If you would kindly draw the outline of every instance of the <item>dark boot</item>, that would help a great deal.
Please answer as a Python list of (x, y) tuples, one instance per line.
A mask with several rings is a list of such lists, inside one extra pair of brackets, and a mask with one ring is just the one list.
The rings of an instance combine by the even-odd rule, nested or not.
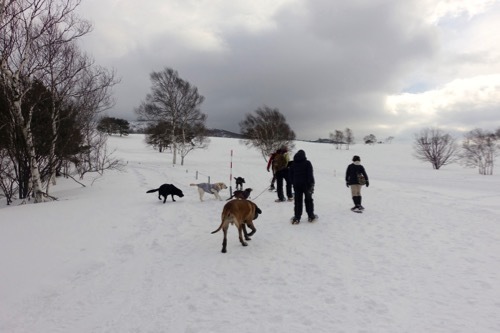
[(358, 209), (357, 198), (358, 198), (357, 196), (353, 196), (352, 198), (354, 205), (355, 206), (350, 209), (353, 211), (354, 211)]
[(365, 209), (362, 205), (361, 203), (362, 201), (362, 196), (358, 196), (358, 207), (360, 210), (364, 210)]

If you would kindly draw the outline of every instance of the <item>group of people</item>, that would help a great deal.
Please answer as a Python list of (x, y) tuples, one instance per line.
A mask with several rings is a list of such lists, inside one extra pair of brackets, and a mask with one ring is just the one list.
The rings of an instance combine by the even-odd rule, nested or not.
[[(271, 155), (268, 162), (267, 167), (268, 172), (272, 170), (273, 176), (271, 183), (270, 190), (274, 190), (276, 185), (277, 198), (275, 202), (294, 201), (294, 215), (291, 219), (291, 224), (299, 224), (302, 215), (304, 202), (309, 222), (313, 222), (319, 218), (314, 212), (314, 202), (313, 197), (315, 182), (312, 163), (307, 158), (304, 150), (300, 150), (294, 155), (293, 160), (290, 160), (287, 147), (283, 146)], [(361, 203), (361, 187), (364, 185), (369, 186), (368, 176), (364, 168), (361, 164), (360, 156), (355, 155), (352, 159), (352, 163), (348, 165), (345, 176), (346, 186), (350, 187), (354, 206), (350, 209), (355, 212), (361, 212), (364, 208)], [(285, 192), (283, 187), (285, 182)]]

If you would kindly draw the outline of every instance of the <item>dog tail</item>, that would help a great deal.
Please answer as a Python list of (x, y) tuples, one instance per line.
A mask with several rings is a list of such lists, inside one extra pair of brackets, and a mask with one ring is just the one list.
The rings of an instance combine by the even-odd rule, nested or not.
[(197, 186), (197, 184), (191, 183), (190, 186)]
[(221, 230), (222, 226), (222, 222), (221, 225), (215, 230), (210, 233), (212, 234), (216, 233)]
[(230, 199), (234, 198), (234, 195), (230, 196), (227, 200), (226, 198), (226, 201), (232, 200)]
[(146, 192), (147, 193), (153, 193), (159, 191), (159, 188), (155, 189), (153, 189)]
[(221, 230), (224, 224), (224, 219), (222, 219), (222, 221), (219, 227), (215, 230), (210, 233), (212, 234), (216, 233)]
[(224, 208), (222, 213), (221, 216), (221, 223), (219, 227), (215, 230), (210, 233), (212, 234), (216, 233), (222, 229), (225, 222), (226, 216), (227, 218), (230, 214), (230, 212)]

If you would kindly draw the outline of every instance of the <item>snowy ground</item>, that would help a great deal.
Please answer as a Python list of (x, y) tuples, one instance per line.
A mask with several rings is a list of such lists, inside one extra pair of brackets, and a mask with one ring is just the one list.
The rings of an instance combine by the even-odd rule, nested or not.
[[(500, 332), (500, 176), (479, 176), (476, 171), (452, 165), (437, 171), (413, 158), (411, 144), (398, 144), (367, 146), (359, 144), (341, 152), (330, 145), (297, 142), (295, 151), (303, 148), (315, 167), (316, 185), (314, 198), (319, 222), (290, 225), (294, 203), (275, 203), (276, 193), (266, 191), (270, 178), (261, 155), (232, 139), (213, 138), (208, 150), (195, 151), (188, 155), (184, 166), (172, 166), (170, 154), (160, 154), (145, 146), (141, 134), (122, 138), (110, 137), (110, 146), (117, 147), (116, 155), (127, 164), (123, 172), (110, 172), (100, 179), (85, 179), (85, 188), (70, 180), (60, 180), (53, 193), (59, 200), (51, 203), (7, 206), (0, 204), (0, 332), (12, 333), (101, 332), (182, 332), (190, 333), (261, 332)], [(231, 149), (233, 153), (233, 177), (242, 176), (254, 191), (252, 197), (264, 213), (255, 221), (257, 232), (246, 248), (239, 244), (235, 227), (230, 227), (228, 235), (228, 253), (221, 254), (222, 233), (210, 234), (220, 223), (220, 214), (225, 203), (207, 195), (202, 203), (190, 182), (221, 181), (229, 183)], [(342, 178), (353, 154), (359, 154), (370, 178), (370, 187), (362, 189), (365, 214), (352, 214), (350, 193)], [(164, 204), (153, 194), (144, 193), (164, 183), (171, 183), (182, 189), (186, 196)], [(229, 190), (221, 192), (224, 199), (229, 198)]]

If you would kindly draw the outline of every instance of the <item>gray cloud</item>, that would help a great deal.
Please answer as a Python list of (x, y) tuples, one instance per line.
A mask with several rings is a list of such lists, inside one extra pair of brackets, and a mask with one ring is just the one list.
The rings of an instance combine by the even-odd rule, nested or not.
[[(134, 47), (117, 57), (102, 57), (104, 65), (115, 67), (122, 78), (121, 84), (115, 88), (117, 105), (108, 113), (131, 120), (137, 118), (132, 109), (138, 106), (150, 89), (149, 74), (167, 67), (176, 69), (182, 77), (195, 85), (206, 98), (201, 110), (208, 115), (208, 126), (239, 132), (238, 124), (245, 115), (264, 105), (279, 108), (299, 138), (314, 139), (327, 136), (336, 129), (352, 128), (358, 139), (369, 133), (385, 136), (407, 133), (406, 118), (388, 111), (385, 104), (387, 96), (399, 94), (415, 86), (428, 88), (433, 81), (432, 68), (442, 61), (443, 52), (439, 26), (427, 23), (422, 16), (426, 11), (419, 9), (419, 1), (357, 1), (345, 2), (329, 1), (307, 1), (297, 8), (295, 2), (282, 6), (272, 19), (274, 24), (260, 32), (239, 28), (217, 30), (216, 36), (220, 43), (219, 48), (211, 49), (188, 43), (175, 30), (157, 31), (133, 43)], [(440, 70), (440, 81), (453, 80), (452, 74), (458, 72), (461, 64), (471, 65), (472, 59), (459, 60), (463, 55), (451, 54), (453, 68)], [(482, 117), (476, 112), (474, 116), (466, 111), (453, 113), (453, 119), (437, 116), (433, 121), (458, 126), (464, 121)], [(489, 118), (491, 113), (485, 111), (482, 115)], [(494, 121), (499, 122), (498, 116), (492, 115)]]

